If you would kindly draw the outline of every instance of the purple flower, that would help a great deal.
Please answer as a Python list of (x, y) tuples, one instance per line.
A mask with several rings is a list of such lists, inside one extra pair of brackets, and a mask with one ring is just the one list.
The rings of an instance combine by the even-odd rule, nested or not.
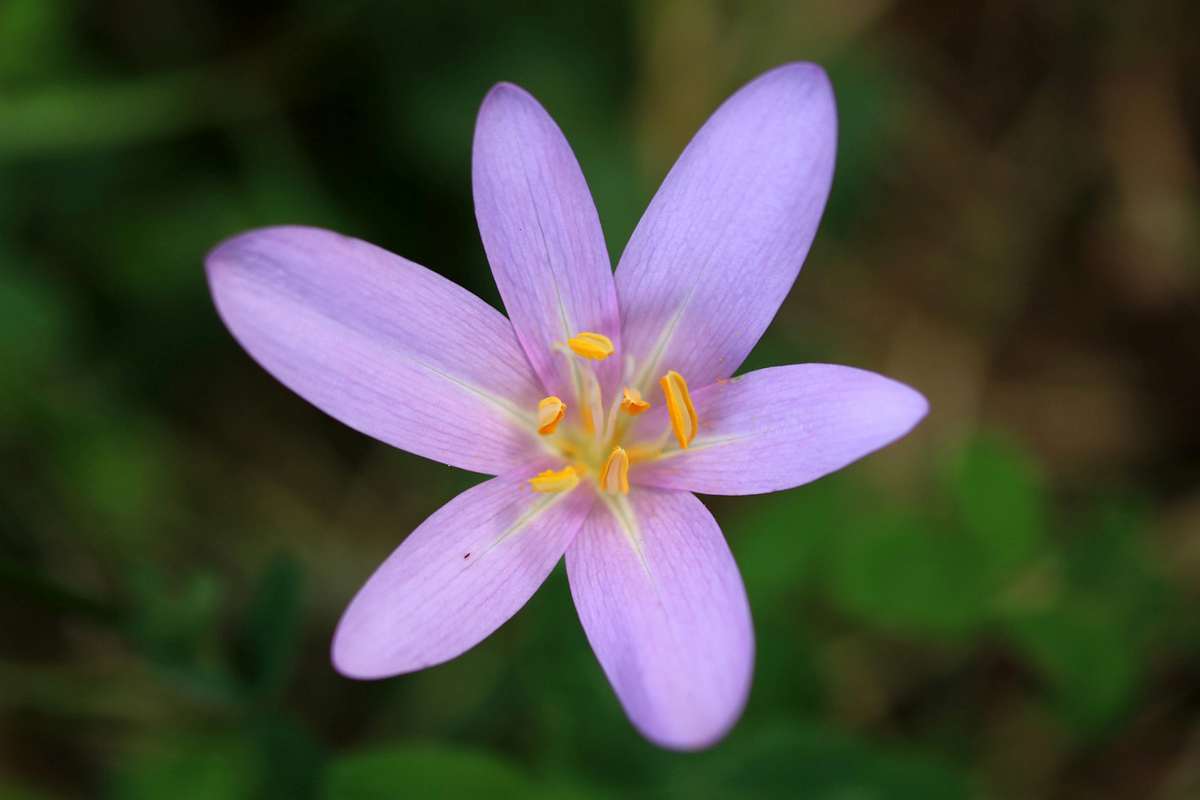
[(738, 719), (748, 694), (755, 651), (745, 587), (717, 523), (692, 492), (737, 495), (783, 490), (817, 479), (905, 435), (927, 411), (924, 397), (898, 382), (854, 368), (816, 364), (767, 368), (731, 379), (776, 312), (802, 266), (826, 201), (834, 165), (836, 118), (831, 86), (821, 68), (791, 63), (764, 74), (729, 98), (697, 133), (654, 197), (614, 271), (585, 179), (560, 129), (532, 96), (510, 83), (496, 86), (482, 103), (473, 143), (473, 190), (482, 240), (509, 317), (424, 267), (358, 240), (317, 229), (284, 226), (245, 233), (216, 247), (206, 265), (219, 314), (244, 348), (280, 381), (325, 412), (369, 436), (433, 460), (496, 476), (462, 493), (426, 520), (392, 553), (349, 604), (333, 640), (332, 661), (344, 676), (368, 679), (407, 673), (452, 659), (478, 643), (519, 610), (565, 554), (571, 593), (590, 643), (632, 723), (652, 741), (671, 748), (698, 749), (719, 740)]

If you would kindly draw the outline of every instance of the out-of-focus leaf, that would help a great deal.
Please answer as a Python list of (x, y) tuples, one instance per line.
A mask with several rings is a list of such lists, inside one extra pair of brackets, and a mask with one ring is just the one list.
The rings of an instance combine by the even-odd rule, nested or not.
[(204, 112), (204, 107), (196, 103), (197, 75), (182, 73), (114, 83), (64, 84), (9, 94), (0, 101), (0, 117), (7, 121), (0, 131), (0, 160), (37, 154), (95, 148), (132, 142), (176, 132), (194, 125)]
[(1029, 563), (1045, 546), (1046, 514), (1044, 492), (1037, 470), (1029, 458), (1015, 447), (994, 438), (981, 438), (968, 444), (954, 461), (947, 477), (947, 489), (955, 505), (956, 515), (963, 532), (975, 540), (994, 588), (1001, 588), (1004, 581), (1011, 578), (1017, 569)]
[(436, 797), (451, 800), (486, 797), (490, 800), (523, 800), (537, 795), (537, 786), (517, 769), (499, 758), (483, 753), (426, 745), (398, 745), (342, 756), (332, 761), (327, 771), (324, 798), (328, 800), (390, 800), (397, 797)]
[(262, 698), (277, 696), (284, 688), (291, 671), (300, 633), (303, 596), (303, 575), (301, 565), (290, 556), (280, 555), (273, 559), (264, 570), (244, 619), (239, 644), (239, 659), (247, 686), (252, 695)]
[(68, 17), (69, 3), (65, 0), (5, 0), (0, 12), (0, 85), (46, 75), (63, 64), (69, 57)]
[(175, 583), (155, 567), (145, 564), (131, 574), (130, 584), (135, 594), (135, 601), (131, 607), (134, 613), (128, 624), (129, 632), (141, 652), (161, 666), (177, 667), (194, 665), (216, 632), (217, 620), (222, 598), (222, 588), (218, 579), (212, 575), (201, 573), (190, 575), (186, 580)]
[(0, 800), (46, 800), (49, 796), (23, 787), (19, 787), (12, 783), (4, 782), (0, 784)]
[(1059, 593), (1035, 609), (1012, 609), (1006, 617), (1006, 627), (1015, 646), (1048, 682), (1057, 709), (1081, 735), (1100, 734), (1120, 719), (1132, 703), (1155, 642), (1173, 633), (1173, 621), (1183, 618), (1175, 605), (1177, 601), (1163, 577), (1154, 571), (1140, 537), (1146, 523), (1137, 505), (1108, 499), (1082, 514), (1058, 560), (1061, 565)]
[[(202, 299), (203, 282), (202, 261), (205, 253), (221, 239), (237, 231), (253, 226), (255, 221), (248, 207), (249, 202), (242, 191), (213, 180), (211, 175), (197, 173), (186, 182), (185, 188), (174, 186), (162, 194), (145, 190), (137, 199), (129, 201), (129, 213), (116, 218), (100, 217), (90, 238), (99, 243), (98, 261), (106, 266), (104, 277), (129, 306), (161, 306), (180, 296)], [(172, 335), (171, 330), (164, 330), (162, 335)]]
[(971, 787), (963, 774), (948, 765), (925, 757), (896, 751), (845, 736), (833, 730), (810, 725), (781, 724), (734, 738), (718, 749), (673, 764), (662, 796), (692, 800), (786, 799), (801, 797), (807, 800), (906, 800), (913, 797), (923, 800), (966, 800)]
[(138, 144), (199, 128), (269, 114), (277, 109), (280, 99), (265, 92), (256, 92), (247, 84), (231, 82), (231, 76), (209, 66), (130, 78), (103, 80), (90, 75), (85, 79), (50, 83), (0, 94), (0, 118), (6, 122), (0, 129), (0, 162), (39, 156), (53, 156)]
[(843, 497), (836, 482), (830, 481), (795, 491), (758, 498), (739, 514), (731, 515), (725, 529), (747, 587), (751, 602), (756, 612), (778, 602), (787, 595), (803, 590), (817, 565), (816, 560), (828, 534), (840, 525), (840, 511)]
[(841, 526), (848, 481), (838, 476), (792, 491), (765, 496), (746, 504), (741, 498), (730, 501), (717, 511), (743, 577), (753, 612), (757, 640), (765, 645), (757, 647), (755, 688), (750, 697), (750, 712), (757, 708), (769, 711), (780, 705), (816, 709), (821, 700), (821, 683), (812, 652), (813, 646), (800, 605), (817, 585), (816, 576), (827, 541)]
[(1154, 566), (1143, 537), (1149, 527), (1144, 512), (1139, 504), (1120, 499), (1099, 501), (1096, 508), (1086, 515), (1067, 543), (1062, 559), (1064, 579), (1072, 591), (1098, 612), (1106, 613), (1113, 625), (1124, 628), (1143, 646), (1167, 631), (1175, 619), (1182, 619), (1172, 607), (1176, 600), (1162, 573)]
[(956, 637), (970, 633), (987, 618), (989, 598), (983, 560), (974, 540), (958, 533), (937, 530), (931, 524), (895, 508), (883, 513), (863, 513), (838, 536), (830, 541), (828, 572), (823, 576), (834, 601), (847, 611), (885, 629), (903, 633)]
[(323, 772), (325, 765), (325, 754), (319, 744), (305, 728), (286, 718), (272, 716), (256, 720), (250, 728), (258, 744), (261, 766), (259, 787), (254, 796), (262, 800), (309, 800), (320, 796)]
[(1006, 622), (1009, 635), (1018, 649), (1048, 681), (1060, 712), (1081, 733), (1095, 732), (1114, 721), (1127, 706), (1136, 688), (1141, 669), (1139, 648), (1112, 620), (1085, 607), (1072, 606), (1065, 603), (1043, 612), (1015, 615)]
[(113, 800), (227, 800), (253, 797), (260, 780), (257, 756), (251, 741), (227, 738), (192, 738), (154, 743), (148, 750), (132, 755), (117, 772), (110, 793)]
[(113, 624), (119, 617), (118, 609), (114, 605), (81, 592), (53, 580), (39, 570), (28, 565), (0, 558), (0, 601), (7, 602), (14, 600), (19, 604), (33, 603), (60, 613), (70, 613), (104, 624)]
[(823, 234), (847, 238), (861, 230), (871, 213), (876, 210), (880, 193), (871, 191), (884, 176), (884, 168), (899, 142), (907, 121), (906, 114), (911, 105), (907, 96), (907, 85), (897, 64), (885, 60), (886, 53), (877, 48), (851, 48), (842, 59), (828, 66), (838, 104), (838, 150), (837, 169), (822, 227)]
[(526, 729), (538, 748), (538, 764), (566, 769), (600, 782), (617, 772), (633, 785), (650, 778), (652, 750), (633, 732), (580, 627), (569, 589), (565, 567), (559, 566), (516, 618), (527, 632), (518, 651), (509, 656), (510, 677), (502, 681), (493, 702), (481, 710), (483, 718), (475, 727), (495, 736), (511, 735), (494, 719), (489, 719), (494, 709), (510, 719), (532, 718)]
[(0, 372), (0, 425), (14, 411), (16, 396), (29, 397), (51, 369), (59, 366), (69, 349), (72, 328), (71, 305), (64, 293), (46, 280), (18, 270), (16, 256), (0, 249), (0, 364), (4, 365)]
[(128, 551), (143, 547), (154, 525), (168, 518), (174, 493), (174, 445), (170, 437), (147, 417), (123, 415), (119, 418), (90, 413), (77, 421), (81, 427), (57, 443), (63, 450), (63, 468), (59, 477), (64, 483), (64, 494), (80, 501), (79, 516), (95, 525), (109, 542)]

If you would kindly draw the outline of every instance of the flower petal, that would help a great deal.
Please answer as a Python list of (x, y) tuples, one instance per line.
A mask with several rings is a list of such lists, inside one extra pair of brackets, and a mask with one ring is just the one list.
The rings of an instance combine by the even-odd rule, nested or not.
[[(763, 369), (707, 387), (691, 395), (700, 421), (700, 432), (686, 451), (673, 451), (657, 461), (638, 466), (629, 475), (636, 484), (713, 494), (738, 495), (775, 491), (790, 488), (820, 478), (904, 436), (925, 416), (929, 406), (922, 395), (906, 385), (874, 373), (845, 366), (806, 364)], [(645, 416), (647, 430), (655, 430), (667, 424), (661, 410)]]
[(627, 352), (638, 359), (634, 381), (643, 391), (667, 369), (677, 370), (696, 388), (733, 374), (765, 330), (792, 285), (814, 237), (832, 179), (836, 139), (836, 113), (830, 83), (817, 65), (797, 63), (779, 67), (752, 81), (727, 100), (695, 135), (655, 195), (620, 259), (615, 278), (624, 321), (622, 334)]
[(221, 243), (207, 258), (208, 279), (218, 311), (230, 331), (255, 360), (293, 391), (343, 423), (389, 444), (438, 461), (474, 471), (499, 474), (529, 460), (536, 453), (534, 409), (541, 393), (507, 320), (474, 295), (421, 266), (362, 241), (316, 228), (278, 227), (248, 232)]
[(534, 465), (474, 486), (449, 502), (413, 531), (366, 582), (345, 611), (333, 639), (332, 656), (336, 669), (350, 678), (373, 679), (414, 671), (453, 659), (484, 639), (519, 610), (546, 579), (581, 526), (596, 495), (586, 489), (551, 495), (533, 493), (525, 481), (544, 465)]
[[(595, 207), (581, 169), (560, 129), (537, 101), (523, 89), (505, 82), (494, 87), (484, 100), (477, 121), (473, 151), (473, 185), (476, 214), (485, 250), (506, 309), (529, 359), (550, 394), (564, 394), (571, 385), (568, 358), (553, 349), (581, 331), (604, 334), (619, 348), (620, 322), (611, 264)], [(604, 387), (610, 388), (618, 373), (619, 356), (595, 365)]]
[(598, 502), (567, 552), (567, 568), (572, 595), (587, 637), (631, 721), (646, 737), (663, 746), (680, 749), (699, 749), (720, 740), (740, 715), (748, 695), (754, 656), (753, 632), (745, 590), (735, 562), (715, 520), (701, 502), (690, 493), (640, 489), (628, 495), (628, 506)]

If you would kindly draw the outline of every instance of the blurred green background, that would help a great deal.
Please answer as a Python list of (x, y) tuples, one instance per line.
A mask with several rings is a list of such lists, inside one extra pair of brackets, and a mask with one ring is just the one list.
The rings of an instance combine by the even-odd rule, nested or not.
[[(1200, 135), (1200, 17), (1193, 2), (720, 2), (441, 4), (304, 0), (0, 0), (0, 798), (759, 798), (1200, 798)], [(474, 225), (468, 166), (474, 113), (491, 83), (511, 79), (534, 91), (565, 129), (594, 191), (614, 260), (672, 159), (719, 100), (763, 69), (797, 58), (822, 62), (831, 74), (840, 107), (840, 158), (827, 216), (797, 286), (746, 368), (812, 359), (880, 370), (922, 389), (934, 411), (913, 436), (835, 476), (793, 491), (757, 498), (709, 499), (745, 575), (759, 639), (755, 687), (744, 719), (724, 743), (698, 756), (667, 753), (645, 743), (625, 720), (576, 622), (561, 568), (513, 622), (463, 658), (417, 675), (357, 684), (334, 675), (326, 656), (334, 623), (356, 588), (414, 526), (476, 478), (359, 437), (297, 399), (252, 363), (217, 321), (203, 278), (202, 255), (221, 238), (250, 227), (287, 222), (321, 225), (370, 240), (439, 271), (499, 305)]]

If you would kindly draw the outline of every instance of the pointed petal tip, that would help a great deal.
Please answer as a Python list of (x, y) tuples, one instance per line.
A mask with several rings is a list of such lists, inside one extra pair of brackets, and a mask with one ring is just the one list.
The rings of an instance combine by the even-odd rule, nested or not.
[(786, 62), (764, 73), (760, 77), (775, 76), (786, 76), (810, 82), (817, 82), (826, 84), (830, 83), (827, 72), (821, 65), (814, 62), (802, 61)]
[(530, 92), (519, 85), (508, 81), (502, 81), (493, 85), (484, 97), (477, 117), (476, 132), (477, 136), (479, 132), (478, 121), (493, 113), (498, 113), (507, 107), (518, 106), (532, 107), (545, 113), (543, 108), (539, 102)]
[(567, 552), (567, 574), (572, 597), (584, 631), (629, 720), (645, 738), (661, 747), (681, 751), (700, 750), (718, 743), (733, 727), (743, 714), (753, 676), (755, 651), (753, 625), (742, 579), (718, 525), (703, 504), (690, 493), (645, 489), (630, 497), (632, 518), (638, 519), (635, 547), (625, 524), (598, 503)]
[[(548, 394), (565, 396), (572, 386), (569, 362), (556, 353), (556, 346), (583, 331), (599, 332), (620, 348), (620, 317), (610, 258), (595, 205), (582, 170), (561, 128), (533, 95), (517, 85), (505, 82), (494, 86), (483, 101), (477, 117), (472, 147), (471, 175), (476, 217), (483, 246), (507, 314), (530, 362)], [(618, 361), (614, 358), (596, 369), (603, 389), (611, 392), (617, 379)]]
[[(684, 729), (669, 726), (670, 720), (651, 721), (630, 716), (629, 719), (640, 735), (657, 746), (673, 751), (686, 753), (703, 751), (711, 748), (723, 741), (732, 731), (742, 717), (748, 700), (752, 674), (752, 661), (751, 668), (747, 673), (740, 701), (728, 707), (726, 715), (702, 727), (695, 727)], [(667, 725), (656, 724), (664, 721)]]
[(593, 498), (588, 493), (571, 493), (557, 501), (523, 490), (528, 475), (549, 462), (540, 461), (470, 488), (443, 506), (412, 532), (375, 571), (350, 602), (337, 625), (330, 648), (332, 667), (347, 679), (372, 680), (410, 673), (450, 661), (479, 644), (519, 611), (557, 565), (587, 516)]
[[(216, 313), (242, 348), (281, 383), (329, 415), (356, 430), (392, 446), (473, 471), (498, 474), (525, 462), (530, 456), (527, 433), (519, 429), (520, 410), (541, 393), (508, 320), (480, 299), (437, 274), (365, 241), (316, 227), (277, 226), (247, 231), (220, 242), (205, 258), (205, 271)], [(489, 342), (487, 359), (480, 357), (480, 340)]]
[(343, 239), (352, 244), (358, 242), (353, 238), (337, 232), (313, 226), (280, 224), (242, 231), (222, 239), (207, 252), (204, 259), (206, 273), (211, 284), (218, 273), (250, 267), (259, 260), (245, 257), (253, 253), (268, 251), (272, 244), (289, 245), (303, 240), (332, 239)]
[[(802, 364), (752, 371), (723, 384), (717, 382), (692, 394), (698, 418), (705, 421), (697, 446), (678, 457), (640, 466), (632, 481), (642, 485), (720, 495), (739, 495), (778, 491), (809, 483), (907, 436), (929, 412), (930, 404), (922, 393), (899, 381), (866, 370), (830, 364)], [(649, 424), (667, 424), (664, 411), (651, 411)]]
[[(660, 186), (620, 257), (616, 273), (625, 352), (641, 359), (656, 352), (698, 388), (733, 374), (751, 350), (789, 292), (814, 239), (832, 183), (837, 151), (837, 112), (832, 86), (824, 70), (814, 63), (796, 62), (781, 65), (751, 80), (728, 97), (697, 132)], [(663, 310), (679, 314), (671, 336), (664, 339)], [(682, 279), (679, 264), (689, 264), (687, 279)]]
[(206, 273), (211, 283), (217, 273), (227, 268), (238, 264), (237, 255), (248, 241), (263, 233), (272, 230), (269, 228), (239, 232), (227, 237), (218, 242), (205, 254), (204, 261)]
[(241, 246), (261, 239), (291, 232), (297, 232), (301, 233), (318, 230), (307, 226), (289, 225), (276, 225), (250, 229), (233, 234), (221, 240), (209, 250), (205, 257), (206, 263), (230, 254), (238, 250)]
[(829, 147), (833, 148), (836, 142), (837, 122), (836, 100), (832, 83), (824, 68), (812, 62), (790, 62), (764, 73), (749, 83), (742, 91), (760, 86), (764, 89), (784, 93), (789, 93), (812, 114), (811, 120), (823, 127), (827, 133)]
[(897, 438), (901, 437), (916, 427), (929, 413), (930, 405), (926, 397), (918, 390), (900, 381), (879, 376), (892, 384), (893, 394), (891, 407), (898, 431)]
[(357, 613), (353, 602), (344, 612), (335, 630), (330, 647), (330, 659), (332, 668), (344, 678), (360, 681), (381, 680), (415, 672), (451, 660), (454, 656), (436, 660), (411, 661), (407, 663), (388, 663), (380, 660), (378, 649), (373, 643), (378, 632), (369, 631), (370, 620)]
[(658, 747), (677, 752), (686, 753), (700, 752), (712, 748), (723, 740), (730, 732), (740, 717), (740, 713), (716, 730), (702, 733), (690, 732), (660, 732), (651, 730), (633, 721), (634, 726), (643, 737)]
[(788, 62), (762, 74), (758, 80), (767, 80), (786, 81), (805, 88), (810, 91), (827, 93), (832, 96), (832, 82), (826, 70), (819, 64), (812, 62)]
[(928, 415), (930, 408), (929, 400), (920, 392), (910, 387), (907, 387), (911, 393), (915, 417), (914, 422), (918, 422)]
[[(344, 625), (340, 622), (331, 643), (330, 657), (332, 666), (337, 673), (345, 678), (353, 680), (375, 680), (393, 676), (393, 672), (382, 672), (377, 668), (372, 670), (367, 662), (361, 661), (353, 639), (344, 633)], [(341, 621), (345, 623), (345, 615)]]
[[(257, 260), (252, 255), (255, 251), (262, 250), (266, 240), (270, 239), (281, 232), (281, 228), (266, 227), (236, 233), (220, 241), (209, 250), (204, 259), (205, 271), (214, 303), (219, 313), (225, 318), (224, 307), (228, 298), (226, 293), (227, 287), (226, 280), (237, 274), (247, 272)], [(233, 328), (226, 319), (227, 327)]]
[(510, 81), (499, 81), (492, 86), (485, 97), (484, 101), (485, 103), (491, 98), (503, 96), (507, 94), (511, 94), (522, 97), (526, 97), (531, 96), (529, 92), (519, 85)]

